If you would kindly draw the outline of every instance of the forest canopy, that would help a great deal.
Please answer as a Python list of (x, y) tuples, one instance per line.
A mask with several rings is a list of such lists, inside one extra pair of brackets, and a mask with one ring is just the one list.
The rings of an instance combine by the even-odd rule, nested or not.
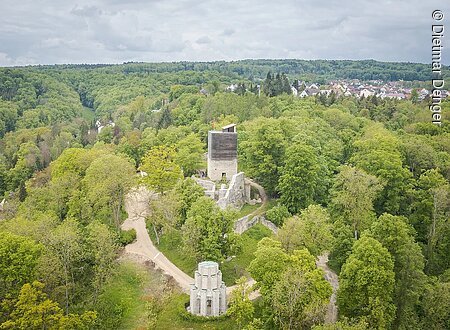
[[(126, 63), (119, 65), (64, 65), (0, 68), (0, 202), (0, 277), (0, 329), (48, 323), (55, 328), (120, 328), (126, 310), (110, 290), (113, 277), (123, 271), (117, 259), (122, 247), (134, 240), (136, 232), (122, 230), (126, 194), (140, 183), (160, 194), (160, 199), (149, 204), (155, 212), (147, 218), (149, 230), (159, 240), (170, 235), (173, 251), (188, 251), (196, 261), (206, 258), (220, 262), (231, 258), (241, 250), (239, 237), (232, 230), (237, 213), (220, 210), (190, 177), (204, 170), (208, 131), (233, 123), (237, 124), (239, 170), (263, 186), (272, 202), (265, 216), (279, 227), (278, 234), (255, 243), (248, 270), (262, 293), (257, 319), (239, 318), (238, 327), (285, 328), (288, 323), (300, 328), (320, 327), (331, 291), (314, 259), (329, 250), (329, 266), (340, 275), (341, 288), (336, 297), (341, 317), (335, 329), (397, 329), (416, 328), (439, 329), (449, 327), (450, 209), (450, 101), (442, 100), (442, 126), (431, 124), (427, 99), (405, 99), (349, 96), (334, 94), (300, 98), (290, 93), (294, 80), (318, 84), (319, 89), (336, 79), (399, 81), (415, 91), (430, 87), (430, 67), (424, 64), (365, 61), (246, 60), (227, 62)], [(45, 317), (39, 316), (30, 301), (34, 301)], [(449, 67), (443, 68), (444, 76), (449, 77)], [(236, 306), (233, 315), (241, 315)], [(245, 282), (239, 282), (245, 292)]]

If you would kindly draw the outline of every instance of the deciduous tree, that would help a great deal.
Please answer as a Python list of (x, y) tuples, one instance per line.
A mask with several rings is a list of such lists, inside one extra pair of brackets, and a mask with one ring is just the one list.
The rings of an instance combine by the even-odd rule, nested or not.
[(96, 218), (110, 225), (115, 226), (118, 231), (122, 218), (121, 219), (124, 202), (124, 198), (129, 189), (133, 186), (134, 182), (135, 171), (133, 166), (128, 160), (116, 155), (107, 154), (93, 161), (86, 171), (86, 175), (82, 182), (83, 187), (82, 190), (87, 202), (90, 207), (89, 218), (84, 220), (91, 221)]
[(379, 180), (374, 176), (368, 174), (362, 170), (349, 166), (342, 166), (338, 175), (335, 177), (333, 187), (331, 191), (331, 203), (330, 207), (335, 218), (341, 218), (346, 224), (351, 225), (356, 239), (362, 231), (370, 226), (371, 221), (375, 219), (375, 215), (373, 211), (373, 202), (382, 188)]
[(375, 209), (379, 215), (384, 212), (396, 215), (401, 214), (407, 214), (409, 210), (409, 199), (411, 194), (412, 182), (412, 175), (407, 168), (403, 167), (401, 152), (399, 150), (399, 141), (392, 133), (378, 125), (373, 125), (367, 129), (363, 137), (354, 143), (356, 150), (351, 159), (357, 167), (372, 175), (377, 176), (383, 184), (384, 188), (375, 201)]
[(117, 256), (118, 246), (114, 237), (110, 230), (106, 225), (99, 222), (93, 222), (87, 226), (87, 254), (93, 262), (94, 275), (93, 284), (92, 282), (95, 292), (95, 299), (97, 297), (103, 285), (114, 270), (115, 260)]
[(310, 329), (313, 325), (322, 323), (324, 319), (327, 307), (332, 291), (330, 284), (324, 279), (322, 270), (316, 269), (306, 271), (293, 267), (289, 267), (283, 274), (278, 282), (275, 284), (272, 305), (275, 315), (275, 321), (279, 324), (281, 329)]
[(417, 182), (417, 189), (415, 192), (415, 200), (413, 203), (413, 213), (411, 216), (411, 221), (418, 233), (418, 240), (425, 245), (424, 254), (426, 258), (426, 271), (433, 274), (441, 273), (450, 266), (448, 255), (450, 247), (450, 224), (449, 220), (450, 210), (450, 186), (445, 178), (435, 169), (424, 172)]
[(160, 236), (165, 232), (169, 230), (180, 229), (181, 223), (185, 223), (181, 221), (180, 208), (180, 203), (181, 203), (178, 199), (178, 194), (168, 194), (162, 195), (158, 198), (150, 201), (150, 207), (151, 211), (147, 219), (147, 226), (151, 225), (152, 229), (155, 234), (158, 245), (160, 242)]
[(43, 291), (45, 285), (35, 280), (32, 284), (27, 283), (22, 287), (15, 307), (10, 316), (10, 319), (0, 325), (0, 329), (81, 329), (88, 329), (93, 326), (96, 316), (95, 312), (88, 311), (80, 315), (72, 314), (68, 314), (64, 315), (63, 311), (58, 304), (47, 298), (47, 296)]
[(196, 256), (197, 260), (208, 260), (221, 261), (233, 251), (237, 246), (237, 238), (233, 231), (233, 215), (228, 212), (220, 210), (214, 201), (210, 197), (203, 196), (193, 203), (187, 214), (187, 219), (182, 229), (185, 248), (189, 250)]
[(140, 169), (147, 174), (142, 180), (148, 187), (155, 190), (160, 193), (163, 193), (174, 187), (177, 182), (182, 178), (182, 171), (178, 164), (175, 163), (175, 152), (173, 148), (164, 146), (157, 146), (150, 149), (150, 151), (143, 157)]
[(324, 198), (323, 194), (325, 189), (325, 177), (321, 174), (325, 172), (326, 165), (321, 157), (319, 157), (315, 149), (308, 145), (298, 143), (289, 147), (286, 152), (286, 163), (282, 168), (280, 177), (277, 188), (281, 195), (280, 201), (288, 207), (289, 211), (293, 214), (315, 202), (321, 202)]
[(316, 205), (311, 205), (302, 211), (300, 216), (295, 216), (288, 219), (278, 233), (278, 237), (284, 247), (289, 253), (300, 248), (307, 248), (313, 255), (317, 256), (324, 251), (331, 249), (333, 238), (331, 232), (331, 224), (329, 216), (326, 210), (320, 206)]
[(197, 134), (190, 134), (179, 141), (175, 146), (176, 152), (174, 160), (181, 168), (185, 176), (190, 176), (194, 174), (198, 169), (205, 168), (204, 159), (204, 148), (203, 144)]
[(40, 255), (43, 249), (42, 245), (35, 243), (32, 239), (25, 237), (16, 235), (6, 232), (0, 232), (0, 300), (9, 299), (14, 298), (24, 283), (31, 282), (35, 277), (35, 269)]
[(285, 205), (279, 204), (278, 204), (266, 212), (266, 218), (277, 226), (281, 227), (285, 221), (285, 220), (291, 216), (291, 214)]
[(229, 307), (227, 313), (234, 319), (237, 324), (239, 329), (253, 319), (254, 307), (249, 297), (250, 291), (251, 293), (251, 288), (247, 282), (247, 277), (241, 277), (236, 283), (236, 287), (231, 293), (229, 303)]
[(260, 289), (263, 296), (269, 297), (271, 294), (271, 290), (277, 281), (279, 280), (282, 273), (289, 263), (289, 256), (283, 250), (280, 242), (269, 238), (263, 238), (259, 243), (258, 241), (257, 249), (255, 253), (255, 257), (251, 263), (248, 269), (252, 277), (257, 281), (257, 285)]
[(370, 328), (383, 329), (389, 329), (395, 317), (395, 306), (392, 301), (395, 278), (394, 265), (391, 255), (386, 248), (382, 246), (380, 242), (370, 237), (363, 236), (362, 238), (355, 242), (351, 254), (342, 268), (340, 275), (340, 280), (337, 301), (341, 315), (352, 318), (361, 319), (366, 320)]
[(418, 326), (418, 320), (416, 312), (420, 296), (425, 284), (424, 261), (420, 246), (414, 242), (412, 227), (407, 223), (407, 219), (401, 217), (384, 214), (370, 227), (369, 235), (373, 237), (381, 243), (386, 248), (392, 256), (394, 261), (395, 282), (394, 291), (394, 302), (396, 306), (396, 317), (393, 326), (396, 329), (404, 329), (414, 325)]
[(248, 123), (243, 127), (243, 131), (239, 136), (239, 145), (240, 161), (248, 176), (253, 177), (257, 181), (264, 186), (267, 191), (271, 194), (275, 192), (279, 176), (279, 170), (284, 162), (284, 154), (286, 142), (280, 121), (270, 118), (258, 118)]
[(54, 229), (47, 239), (46, 245), (55, 258), (55, 262), (63, 269), (61, 280), (65, 295), (65, 309), (67, 315), (72, 298), (72, 294), (75, 284), (76, 265), (83, 258), (82, 251), (82, 239), (80, 225), (73, 219), (68, 219)]
[(450, 281), (446, 280), (438, 281), (434, 279), (427, 284), (421, 304), (421, 309), (423, 312), (422, 320), (420, 325), (422, 329), (432, 329), (430, 330), (446, 329), (450, 328)]
[(201, 197), (204, 196), (204, 189), (191, 178), (186, 178), (178, 183), (175, 189), (178, 198), (180, 203), (179, 208), (181, 219), (181, 225), (184, 224), (187, 217), (187, 213), (191, 207), (194, 202)]

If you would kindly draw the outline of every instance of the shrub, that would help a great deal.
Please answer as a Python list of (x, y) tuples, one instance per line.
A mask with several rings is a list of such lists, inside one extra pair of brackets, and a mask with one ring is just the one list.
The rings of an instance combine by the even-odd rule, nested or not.
[(291, 215), (286, 206), (279, 204), (270, 209), (266, 212), (266, 219), (270, 221), (276, 225), (276, 226), (281, 227), (286, 219), (291, 216)]
[(131, 229), (129, 230), (121, 230), (119, 240), (121, 245), (124, 246), (133, 242), (136, 238), (136, 231), (135, 229)]

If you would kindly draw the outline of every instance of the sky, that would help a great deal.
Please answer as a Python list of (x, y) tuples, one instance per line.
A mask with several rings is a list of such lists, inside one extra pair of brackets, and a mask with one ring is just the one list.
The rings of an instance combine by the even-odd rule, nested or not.
[(432, 11), (439, 8), (444, 14), (443, 22), (448, 31), (448, 37), (444, 35), (443, 64), (449, 65), (450, 29), (450, 0), (328, 0), (270, 0), (221, 0), (127, 0), (0, 0), (0, 66), (40, 64), (87, 63), (119, 63), (131, 61), (155, 62), (233, 60), (253, 58), (344, 59), (376, 59), (374, 60), (431, 63)]

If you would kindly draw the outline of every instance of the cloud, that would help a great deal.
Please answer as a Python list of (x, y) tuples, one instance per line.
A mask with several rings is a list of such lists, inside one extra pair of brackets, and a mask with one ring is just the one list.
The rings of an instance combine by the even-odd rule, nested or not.
[[(431, 59), (431, 12), (438, 7), (447, 15), (446, 20), (450, 20), (450, 3), (434, 0), (425, 2), (421, 0), (392, 0), (368, 1), (333, 0), (325, 1), (288, 0), (278, 3), (268, 0), (249, 0), (244, 4), (236, 0), (221, 2), (210, 0), (77, 0), (73, 2), (62, 2), (57, 0), (23, 1), (3, 0), (0, 16), (0, 65), (70, 63), (119, 63), (127, 61), (232, 60), (247, 58), (357, 59), (374, 59), (388, 61), (408, 61), (429, 63)], [(450, 64), (448, 54), (444, 48), (443, 63)]]
[(223, 30), (221, 34), (223, 36), (230, 36), (234, 34), (235, 32), (236, 31), (232, 28), (227, 28)]
[(75, 6), (70, 12), (75, 15), (85, 17), (93, 17), (98, 16), (102, 14), (102, 12), (98, 7), (94, 6), (87, 6), (81, 7)]
[(201, 44), (209, 44), (213, 41), (207, 36), (203, 36), (199, 38), (196, 41), (196, 43)]

